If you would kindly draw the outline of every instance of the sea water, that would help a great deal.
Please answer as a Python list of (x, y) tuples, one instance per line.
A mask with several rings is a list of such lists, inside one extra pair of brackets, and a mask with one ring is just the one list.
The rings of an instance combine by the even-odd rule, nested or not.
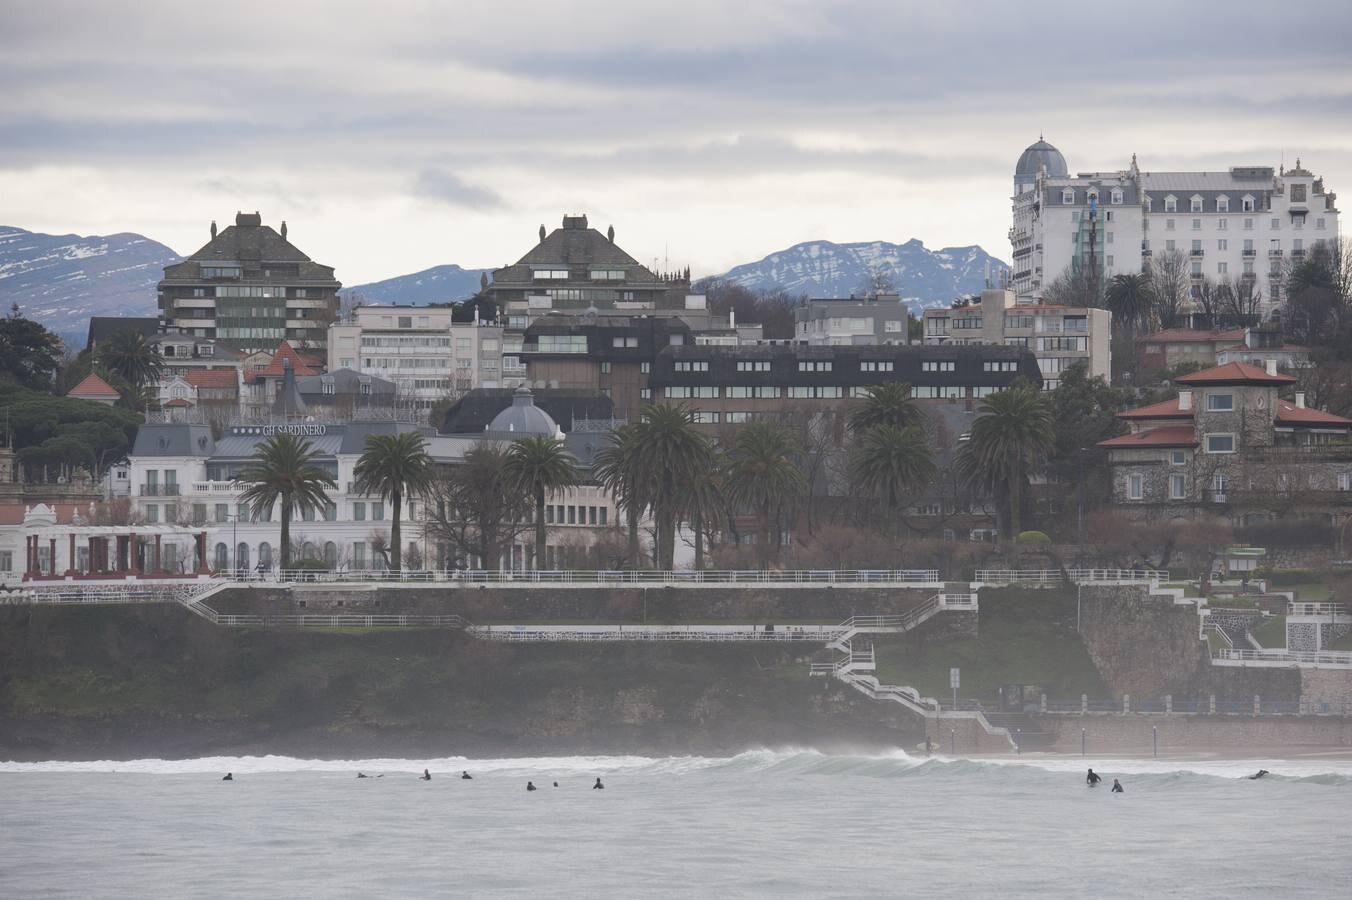
[[(1347, 823), (1352, 809), (1352, 762), (1250, 760), (1229, 762), (1089, 760), (1106, 781), (1096, 789), (1084, 786), (1085, 761), (1061, 758), (997, 761), (756, 751), (725, 759), (632, 757), (322, 761), (274, 757), (173, 761), (0, 763), (0, 898), (264, 897), (833, 897), (1324, 897), (1352, 895)], [(1246, 777), (1261, 767), (1274, 774), (1256, 782)], [(1120, 778), (1126, 793), (1109, 793), (1112, 778)]]

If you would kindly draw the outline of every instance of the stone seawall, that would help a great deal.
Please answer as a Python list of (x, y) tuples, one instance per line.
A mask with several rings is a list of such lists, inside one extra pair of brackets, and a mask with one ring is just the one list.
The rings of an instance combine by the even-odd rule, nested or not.
[(1316, 748), (1352, 747), (1352, 720), (1334, 716), (1302, 717), (1271, 716), (1267, 717), (1126, 714), (1122, 715), (1052, 716), (1033, 717), (1039, 730), (1050, 736), (1049, 750), (1064, 753), (1080, 753), (1083, 728), (1085, 752), (1090, 755), (1151, 755), (1154, 751), (1156, 736), (1160, 755), (1186, 751), (1232, 752), (1240, 753), (1293, 751)]
[(934, 589), (900, 588), (849, 588), (821, 586), (787, 588), (763, 587), (613, 587), (579, 588), (463, 586), (364, 586), (298, 585), (290, 589), (265, 586), (234, 589), (213, 596), (208, 603), (219, 612), (238, 614), (458, 614), (473, 622), (524, 620), (577, 620), (602, 622), (659, 624), (723, 620), (755, 622), (806, 620), (843, 621), (855, 615), (893, 615), (903, 613), (934, 596)]

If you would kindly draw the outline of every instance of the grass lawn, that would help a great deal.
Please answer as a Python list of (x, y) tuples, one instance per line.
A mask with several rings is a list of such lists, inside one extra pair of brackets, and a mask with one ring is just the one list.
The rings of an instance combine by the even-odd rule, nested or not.
[(1325, 602), (1330, 598), (1330, 592), (1328, 586), (1321, 582), (1319, 583), (1304, 583), (1295, 585), (1288, 589), (1295, 591), (1295, 600), (1303, 602)]
[(1286, 616), (1274, 616), (1250, 632), (1262, 645), (1266, 649), (1284, 649), (1286, 645), (1286, 634), (1285, 630)]
[(1108, 692), (1073, 626), (1074, 604), (1072, 596), (1069, 607), (1070, 627), (1052, 615), (1038, 615), (1027, 605), (1011, 613), (996, 606), (991, 610), (983, 596), (978, 637), (931, 640), (906, 635), (874, 641), (879, 679), (885, 683), (909, 685), (932, 697), (951, 697), (949, 667), (961, 668), (961, 697), (993, 699), (1001, 686), (1007, 683), (1043, 685), (1049, 699), (1078, 698), (1083, 692), (1097, 699)]
[(1348, 634), (1329, 643), (1325, 649), (1337, 651), (1352, 651), (1352, 634)]

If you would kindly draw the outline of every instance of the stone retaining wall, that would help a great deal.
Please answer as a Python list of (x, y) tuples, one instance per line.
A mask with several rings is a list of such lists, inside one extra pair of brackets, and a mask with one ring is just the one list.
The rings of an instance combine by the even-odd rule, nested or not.
[(1250, 750), (1274, 751), (1313, 747), (1352, 747), (1352, 720), (1339, 717), (1296, 717), (1274, 716), (1267, 717), (1127, 714), (1123, 715), (1053, 716), (1034, 717), (1038, 728), (1051, 736), (1050, 749), (1056, 752), (1080, 753), (1082, 728), (1088, 755), (1147, 755), (1153, 753), (1156, 733), (1160, 755), (1189, 750), (1232, 751), (1240, 753)]

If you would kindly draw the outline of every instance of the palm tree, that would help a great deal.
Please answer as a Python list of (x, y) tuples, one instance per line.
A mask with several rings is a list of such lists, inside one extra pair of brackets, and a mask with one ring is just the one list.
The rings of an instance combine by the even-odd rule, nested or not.
[(657, 568), (669, 570), (673, 567), (676, 529), (684, 511), (686, 494), (701, 475), (714, 467), (714, 453), (709, 440), (695, 428), (695, 410), (687, 404), (650, 404), (643, 407), (633, 435), (634, 476), (643, 497), (652, 510), (657, 526), (656, 555)]
[(864, 434), (851, 459), (851, 477), (855, 485), (870, 496), (881, 497), (891, 515), (895, 530), (900, 498), (906, 492), (926, 483), (932, 479), (936, 471), (927, 440), (919, 426), (900, 427), (884, 424), (870, 429)]
[(277, 503), (281, 504), (280, 565), (283, 571), (289, 570), (291, 558), (290, 525), (293, 512), (320, 509), (330, 503), (325, 488), (336, 488), (335, 478), (317, 463), (319, 453), (309, 441), (284, 433), (275, 435), (256, 446), (254, 459), (237, 475), (236, 484), (249, 485), (240, 495), (240, 501), (249, 504), (255, 518), (264, 518)]
[(628, 537), (627, 557), (630, 565), (637, 567), (641, 561), (639, 542), (639, 521), (643, 511), (648, 505), (644, 492), (636, 445), (638, 432), (636, 424), (627, 424), (612, 430), (610, 444), (597, 452), (594, 460), (593, 473), (599, 484), (605, 488), (625, 511), (627, 523)]
[(779, 541), (771, 542), (778, 530), (775, 526), (781, 506), (800, 495), (806, 486), (806, 479), (791, 458), (796, 449), (787, 431), (772, 421), (756, 421), (740, 429), (727, 455), (728, 489), (729, 500), (735, 505), (756, 510), (761, 524), (763, 547), (761, 554), (763, 565), (769, 562), (772, 546), (777, 547)]
[(366, 446), (354, 469), (354, 492), (360, 494), (376, 494), (390, 503), (392, 514), (390, 568), (396, 575), (401, 569), (401, 509), (405, 494), (422, 492), (428, 489), (432, 476), (432, 465), (426, 452), (424, 437), (415, 431), (393, 434), (368, 436)]
[(548, 435), (534, 435), (514, 441), (508, 451), (504, 474), (514, 488), (532, 496), (535, 502), (535, 570), (545, 568), (547, 538), (545, 516), (545, 499), (549, 492), (573, 486), (578, 482), (579, 476), (574, 459), (560, 440)]
[(1106, 292), (1105, 301), (1108, 309), (1112, 312), (1114, 323), (1124, 330), (1130, 332), (1135, 331), (1138, 326), (1147, 325), (1151, 319), (1154, 303), (1151, 281), (1148, 275), (1143, 273), (1124, 273), (1112, 277)]
[(865, 388), (865, 395), (851, 408), (848, 422), (850, 430), (857, 432), (863, 432), (880, 425), (888, 425), (898, 428), (922, 424), (924, 416), (912, 400), (911, 385), (903, 383), (888, 383)]
[(690, 523), (694, 535), (695, 569), (702, 570), (705, 566), (705, 540), (708, 523), (718, 520), (725, 513), (727, 505), (725, 467), (716, 465), (696, 475), (696, 480), (688, 486), (685, 515)]
[(139, 395), (144, 388), (159, 380), (164, 368), (164, 361), (158, 349), (148, 342), (142, 333), (127, 329), (116, 332), (109, 340), (96, 349), (96, 362), (107, 371), (119, 377), (131, 385), (135, 394)]
[(1022, 490), (1025, 480), (1042, 466), (1054, 445), (1055, 435), (1051, 408), (1045, 394), (1032, 385), (1020, 383), (990, 395), (982, 401), (968, 440), (960, 450), (957, 460), (960, 474), (966, 483), (1008, 498), (1012, 536), (1016, 538), (1020, 531)]

